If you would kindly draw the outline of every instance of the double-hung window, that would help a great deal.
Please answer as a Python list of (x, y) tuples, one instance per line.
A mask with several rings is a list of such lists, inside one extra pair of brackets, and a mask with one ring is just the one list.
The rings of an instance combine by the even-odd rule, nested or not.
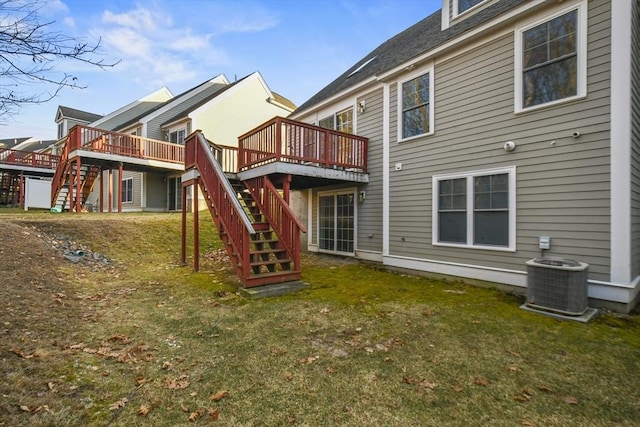
[(186, 135), (186, 129), (182, 129), (172, 132), (170, 132), (169, 137), (169, 142), (177, 144), (184, 144), (184, 142)]
[(132, 203), (133, 201), (133, 177), (129, 177), (131, 178), (126, 178), (122, 180), (122, 202), (125, 203)]
[(516, 30), (516, 112), (547, 105), (552, 105), (586, 95), (586, 5), (581, 3), (571, 8), (563, 10), (545, 19)]
[(433, 122), (434, 118), (433, 103), (433, 71), (432, 69), (424, 73), (399, 83), (398, 91), (399, 103), (399, 115), (398, 126), (400, 130), (401, 140), (433, 133)]
[(503, 168), (459, 174), (433, 176), (433, 245), (472, 247), (505, 250), (515, 250), (515, 167)]

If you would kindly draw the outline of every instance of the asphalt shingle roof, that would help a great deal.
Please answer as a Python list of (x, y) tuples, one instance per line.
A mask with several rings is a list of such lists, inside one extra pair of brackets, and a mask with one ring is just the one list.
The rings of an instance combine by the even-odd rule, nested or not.
[(458, 22), (454, 23), (447, 29), (441, 31), (441, 9), (383, 43), (359, 61), (328, 85), (322, 89), (299, 107), (296, 112), (305, 110), (369, 78), (386, 72), (414, 58), (462, 35), (466, 32), (494, 18), (527, 1), (528, 0), (502, 0)]
[(59, 108), (64, 117), (72, 118), (89, 123), (93, 122), (101, 118), (102, 115), (92, 113), (64, 106), (59, 106)]

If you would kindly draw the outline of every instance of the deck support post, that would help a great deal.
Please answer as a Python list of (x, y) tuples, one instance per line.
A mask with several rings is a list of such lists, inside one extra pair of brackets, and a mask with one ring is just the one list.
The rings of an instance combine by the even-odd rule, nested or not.
[(290, 183), (291, 185), (292, 178), (291, 174), (287, 174), (284, 178), (282, 183), (283, 189), (283, 197), (286, 203), (290, 205)]
[(25, 194), (26, 182), (23, 171), (21, 172), (19, 177), (18, 194), (19, 207), (24, 209), (25, 205)]
[(194, 271), (199, 271), (199, 217), (198, 196), (197, 191), (200, 178), (196, 178), (195, 182), (193, 186), (192, 197), (192, 204), (194, 219)]
[(118, 177), (118, 203), (117, 212), (120, 213), (122, 212), (122, 198), (123, 176), (123, 164), (119, 162)]
[(186, 237), (187, 229), (187, 211), (186, 202), (187, 198), (186, 195), (186, 191), (188, 187), (188, 184), (184, 183), (182, 185), (182, 207), (181, 211), (182, 215), (181, 234), (182, 235), (181, 244), (181, 261), (182, 265), (186, 265), (186, 247), (187, 241)]
[(81, 159), (79, 155), (76, 159), (75, 182), (75, 209), (76, 214), (81, 212), (81, 206), (82, 202), (81, 197)]
[(99, 212), (103, 214), (104, 206), (104, 170), (101, 166), (100, 171), (100, 177), (99, 198)]
[(109, 168), (108, 173), (108, 211), (110, 214), (113, 210), (113, 170)]

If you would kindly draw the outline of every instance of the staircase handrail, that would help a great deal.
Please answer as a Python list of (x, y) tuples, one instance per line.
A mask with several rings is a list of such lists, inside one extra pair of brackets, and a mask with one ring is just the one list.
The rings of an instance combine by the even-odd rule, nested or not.
[(76, 134), (75, 127), (74, 127), (67, 136), (62, 148), (62, 152), (59, 157), (56, 169), (54, 176), (52, 180), (51, 195), (51, 206), (55, 207), (59, 194), (63, 186), (63, 179), (64, 173), (67, 167), (69, 151), (69, 147), (70, 139)]
[[(299, 220), (289, 205), (284, 199), (268, 177), (262, 176), (246, 181), (245, 183), (259, 207), (265, 218), (278, 236), (288, 254), (293, 261), (298, 270), (300, 267), (300, 232), (306, 232), (306, 228)], [(260, 194), (259, 189), (264, 189), (263, 198)]]
[[(256, 232), (247, 214), (242, 207), (232, 187), (224, 173), (218, 161), (216, 161), (209, 147), (209, 145), (205, 137), (199, 131), (197, 134), (198, 142), (201, 148), (201, 152), (206, 156), (210, 165), (212, 166), (217, 178), (223, 187), (226, 193), (230, 196), (229, 199), (235, 212), (241, 220), (245, 228), (249, 234), (255, 234)], [(196, 154), (195, 162), (198, 164), (198, 155)]]

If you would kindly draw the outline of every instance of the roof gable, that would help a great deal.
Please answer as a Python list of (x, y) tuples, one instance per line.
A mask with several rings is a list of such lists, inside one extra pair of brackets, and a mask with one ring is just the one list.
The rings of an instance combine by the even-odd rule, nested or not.
[(90, 123), (99, 119), (103, 116), (101, 115), (92, 113), (60, 105), (57, 112), (55, 121), (59, 122), (66, 118), (87, 123)]

